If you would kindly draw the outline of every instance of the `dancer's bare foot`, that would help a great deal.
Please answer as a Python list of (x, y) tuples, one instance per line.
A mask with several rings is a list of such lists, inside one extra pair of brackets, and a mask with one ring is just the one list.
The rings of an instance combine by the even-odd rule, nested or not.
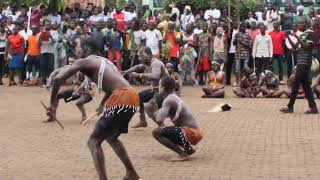
[(149, 126), (147, 125), (148, 124), (144, 122), (140, 122), (135, 125), (131, 127), (133, 128), (141, 128)]

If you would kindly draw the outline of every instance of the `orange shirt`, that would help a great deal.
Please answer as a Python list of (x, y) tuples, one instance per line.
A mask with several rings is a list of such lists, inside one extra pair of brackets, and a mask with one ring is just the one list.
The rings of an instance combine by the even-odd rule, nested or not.
[(40, 48), (38, 43), (39, 37), (37, 33), (36, 35), (32, 35), (28, 37), (28, 48), (27, 55), (36, 56), (40, 55)]

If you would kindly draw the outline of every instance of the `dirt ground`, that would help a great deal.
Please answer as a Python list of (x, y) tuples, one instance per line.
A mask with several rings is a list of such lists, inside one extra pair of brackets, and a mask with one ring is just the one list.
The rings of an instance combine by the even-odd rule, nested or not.
[[(271, 180), (295, 180), (320, 179), (320, 115), (304, 115), (303, 113), (307, 108), (307, 100), (298, 100), (296, 106), (296, 113), (292, 115), (281, 114), (278, 109), (287, 103), (289, 99), (239, 99), (234, 97), (229, 86), (226, 99), (201, 99), (201, 87), (185, 87), (182, 92), (183, 98), (192, 110), (197, 118), (204, 135), (203, 141), (196, 147), (197, 151), (189, 162), (168, 162), (167, 160), (177, 155), (155, 141), (151, 134), (155, 125), (149, 118), (149, 127), (142, 129), (130, 129), (128, 134), (122, 135), (120, 138), (124, 143), (133, 162), (140, 176), (145, 180), (231, 180), (257, 180), (262, 179)], [(61, 103), (58, 112), (58, 117), (65, 127), (64, 131), (55, 123), (47, 124), (41, 123), (46, 117), (39, 100), (49, 101), (49, 94), (47, 90), (38, 88), (0, 87), (0, 180), (89, 180), (98, 179), (89, 150), (86, 145), (87, 140), (95, 124), (96, 118), (84, 127), (80, 123), (80, 115), (74, 103)], [(120, 180), (125, 174), (124, 167), (107, 143), (103, 143), (108, 175), (110, 180)], [(230, 103), (233, 107), (232, 112), (218, 113), (207, 113), (210, 109), (223, 102)], [(92, 114), (100, 101), (102, 95), (95, 97), (93, 102), (87, 105), (88, 114)], [(135, 115), (130, 126), (136, 123), (139, 115)]]

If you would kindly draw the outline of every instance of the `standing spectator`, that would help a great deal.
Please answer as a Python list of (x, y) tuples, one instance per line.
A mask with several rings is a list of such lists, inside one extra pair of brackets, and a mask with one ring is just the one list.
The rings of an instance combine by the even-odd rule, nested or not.
[(313, 23), (314, 19), (316, 15), (315, 16), (315, 11), (314, 7), (310, 6), (312, 7), (309, 7), (309, 11), (307, 17), (310, 21), (310, 23)]
[(183, 45), (188, 43), (194, 45), (195, 45), (195, 34), (192, 32), (194, 32), (193, 28), (193, 24), (188, 24), (186, 28), (186, 31), (183, 33), (182, 38), (182, 43)]
[(175, 32), (175, 23), (173, 22), (169, 22), (168, 30), (165, 34), (164, 40), (163, 40), (165, 44), (167, 40), (168, 41), (170, 45), (169, 57), (169, 61), (173, 66), (173, 70), (176, 72), (178, 72), (178, 67), (179, 61), (178, 56), (179, 58), (179, 50), (180, 36), (179, 32)]
[(58, 55), (57, 46), (57, 42), (59, 38), (59, 34), (58, 29), (59, 28), (57, 23), (55, 22), (54, 21), (51, 25), (51, 29), (50, 33), (51, 33), (53, 39), (55, 39), (54, 46), (53, 45), (54, 49), (54, 69), (58, 68), (59, 66)]
[(150, 48), (152, 52), (152, 54), (155, 58), (160, 59), (161, 44), (162, 38), (163, 40), (161, 32), (159, 30), (155, 29), (155, 21), (149, 21), (149, 29), (145, 31), (146, 41), (146, 46)]
[(103, 26), (104, 22), (101, 20), (96, 23), (96, 31), (92, 32), (90, 35), (95, 43), (96, 43), (96, 47), (98, 47), (98, 50), (95, 51), (99, 54), (96, 54), (104, 57), (105, 57), (105, 52), (104, 48), (106, 43), (106, 39), (102, 31)]
[(285, 6), (285, 11), (281, 16), (281, 26), (283, 31), (288, 31), (292, 29), (293, 21), (294, 14), (292, 12), (291, 4), (290, 3), (286, 3)]
[(181, 16), (180, 21), (181, 25), (181, 29), (182, 31), (186, 31), (186, 26), (191, 23), (194, 23), (195, 22), (194, 17), (191, 11), (191, 7), (189, 6), (185, 6), (184, 12)]
[(210, 5), (210, 9), (205, 11), (204, 18), (208, 23), (209, 24), (213, 23), (214, 22), (219, 23), (219, 20), (221, 16), (221, 14), (220, 10), (216, 8), (216, 3), (212, 1)]
[(202, 7), (201, 9), (200, 7), (199, 12), (195, 17), (195, 20), (196, 24), (199, 20), (203, 21), (206, 21), (204, 17), (205, 13), (204, 9)]
[(168, 15), (163, 15), (163, 18), (161, 22), (157, 25), (157, 29), (160, 30), (164, 35), (165, 31), (166, 33), (168, 29), (169, 17)]
[(248, 20), (247, 18), (246, 23), (250, 25), (250, 27), (252, 23), (255, 22), (257, 26), (258, 21), (254, 18), (254, 15), (252, 11), (249, 11), (248, 14)]
[(208, 30), (208, 24), (203, 22), (202, 27), (203, 32), (199, 34), (198, 38), (197, 39), (197, 44), (199, 48), (198, 59), (196, 67), (197, 72), (199, 76), (199, 83), (200, 85), (204, 85), (206, 81), (207, 76), (207, 72), (211, 70), (211, 65), (209, 60), (210, 56), (210, 48), (209, 39), (210, 41)]
[(99, 21), (104, 19), (104, 17), (100, 14), (99, 13), (99, 9), (100, 8), (96, 7), (93, 9), (93, 13), (89, 18), (89, 20), (92, 25), (94, 25)]
[(22, 70), (24, 63), (23, 65), (24, 42), (23, 37), (18, 34), (19, 30), (18, 26), (15, 26), (13, 29), (13, 34), (9, 35), (7, 42), (6, 49), (7, 58), (9, 69), (9, 86), (14, 85), (16, 85), (14, 78), (15, 72), (18, 76), (20, 85), (22, 84), (21, 73), (21, 68)]
[(113, 14), (113, 18), (117, 23), (116, 22), (117, 26), (117, 29), (124, 32), (125, 30), (125, 15), (122, 13), (120, 8), (118, 8), (117, 7), (116, 12), (117, 13)]
[(312, 25), (313, 27), (314, 35), (313, 33), (314, 40), (313, 49), (313, 53), (312, 53), (314, 58), (317, 58), (320, 62), (320, 25), (319, 18), (317, 17), (315, 17)]
[(254, 42), (257, 35), (261, 34), (260, 29), (261, 28), (257, 27), (257, 23), (256, 21), (252, 21), (250, 25), (250, 29), (247, 29), (246, 32), (251, 38), (252, 42)]
[(237, 52), (236, 59), (236, 64), (235, 68), (236, 78), (236, 84), (239, 84), (240, 73), (241, 71), (244, 67), (248, 67), (248, 65), (250, 58), (250, 53), (252, 49), (252, 43), (253, 45), (251, 38), (246, 32), (246, 25), (243, 23), (241, 23), (240, 27), (240, 31), (235, 36), (233, 43), (236, 47), (236, 54)]
[(257, 17), (258, 23), (259, 23), (263, 21), (262, 15), (265, 14), (264, 10), (264, 6), (261, 4), (259, 4), (255, 13), (256, 19)]
[(285, 40), (285, 34), (284, 32), (280, 30), (280, 25), (278, 21), (277, 21), (273, 23), (274, 31), (270, 32), (270, 35), (272, 39), (273, 47), (273, 61), (276, 60), (278, 65), (279, 75), (280, 84), (284, 84), (283, 77), (283, 65), (284, 57), (283, 59), (284, 53), (284, 49), (283, 45)]
[(13, 23), (13, 19), (12, 16), (9, 16), (7, 19), (6, 23), (6, 27), (9, 31), (9, 33), (12, 33), (13, 29), (15, 26)]
[(316, 12), (317, 12), (316, 15), (319, 19), (320, 17), (320, 8), (318, 8)]
[[(21, 35), (23, 37), (24, 41), (25, 42), (29, 41), (28, 40), (28, 38), (31, 34), (32, 36), (32, 31), (29, 29), (28, 31), (28, 23), (29, 22), (25, 21), (23, 23), (23, 27), (24, 29), (20, 31), (19, 30), (19, 35)], [(23, 82), (26, 78), (26, 65), (27, 64), (23, 63), (23, 68), (21, 70), (21, 78)], [(26, 44), (27, 46), (26, 42), (24, 45), (24, 49), (27, 50), (27, 48)], [(26, 59), (25, 56), (24, 59)], [(24, 54), (26, 53), (25, 51)]]
[(113, 17), (112, 12), (112, 8), (111, 7), (105, 6), (104, 9), (103, 18), (104, 16), (103, 20), (106, 22), (110, 19), (114, 18)]
[(122, 62), (122, 56), (121, 52), (122, 46), (124, 43), (124, 33), (121, 31), (117, 29), (117, 22), (115, 21), (113, 21), (112, 30), (108, 32), (106, 37), (108, 49), (108, 59), (115, 64), (118, 69), (119, 72), (121, 72), (122, 68), (121, 64)]
[(32, 31), (30, 30), (28, 30), (28, 22), (26, 21), (24, 22), (23, 23), (23, 30), (19, 31), (19, 33), (18, 34), (22, 36), (25, 42), (27, 42), (29, 36), (32, 35)]
[(34, 25), (30, 28), (32, 29), (32, 33), (29, 37), (28, 35), (27, 46), (28, 47), (26, 56), (27, 56), (26, 60), (27, 66), (26, 77), (26, 81), (28, 81), (32, 78), (32, 74), (33, 66), (35, 69), (37, 79), (39, 76), (39, 59), (40, 53), (39, 38), (38, 29), (36, 25)]
[(222, 27), (218, 27), (216, 31), (216, 36), (214, 36), (213, 51), (213, 61), (217, 62), (217, 63), (221, 64), (225, 63), (225, 59), (226, 57), (225, 52), (225, 48), (226, 40), (224, 36), (224, 31)]
[(309, 22), (311, 21), (309, 21), (310, 19), (306, 16), (304, 14), (304, 7), (303, 5), (299, 5), (297, 8), (297, 14), (298, 15), (294, 16), (293, 22), (294, 20), (294, 23), (296, 23), (300, 22), (301, 19), (305, 19)]
[(134, 5), (130, 5), (128, 8), (128, 11), (124, 11), (124, 21), (127, 22), (131, 21), (132, 19), (137, 17), (137, 14), (136, 16)]
[(273, 31), (273, 23), (277, 21), (280, 21), (280, 14), (277, 8), (277, 4), (275, 2), (273, 5), (272, 3), (271, 9), (267, 11), (266, 18), (268, 23), (267, 28), (267, 29), (269, 32)]
[(39, 4), (39, 5), (35, 11), (33, 11), (31, 15), (30, 26), (35, 25), (39, 28), (40, 28), (40, 20), (42, 16), (42, 14), (45, 10), (45, 6), (43, 4)]
[(254, 59), (255, 63), (255, 68), (256, 66), (255, 72), (258, 77), (260, 77), (260, 73), (263, 72), (269, 68), (273, 53), (273, 47), (272, 40), (270, 35), (266, 34), (266, 26), (262, 24), (260, 27), (260, 30), (261, 34), (257, 35), (254, 41), (253, 49), (252, 51), (252, 55)]
[(61, 17), (58, 13), (57, 10), (53, 9), (51, 13), (49, 14), (48, 19), (53, 23), (57, 23), (59, 26), (61, 23)]
[(143, 32), (141, 28), (140, 30), (140, 24), (138, 20), (134, 20), (131, 24), (132, 25), (132, 29), (129, 30), (130, 36), (129, 51), (130, 49), (130, 64), (126, 64), (126, 70), (134, 65), (139, 64), (138, 50), (146, 44), (146, 37), (144, 31)]
[(0, 27), (0, 85), (3, 85), (2, 76), (3, 78), (3, 72), (5, 61), (4, 63), (5, 59), (5, 53), (7, 37), (5, 30), (2, 24)]
[(54, 69), (54, 45), (57, 40), (53, 38), (53, 34), (51, 32), (51, 22), (49, 21), (45, 21), (44, 23), (44, 27), (40, 33), (39, 38), (40, 50), (40, 54), (39, 73), (39, 77), (40, 75), (42, 85), (44, 86), (46, 85), (46, 81), (49, 76)]
[(307, 99), (310, 110), (309, 110), (304, 113), (309, 114), (319, 114), (318, 109), (316, 104), (314, 98), (312, 90), (310, 86), (310, 82), (308, 76), (310, 69), (312, 60), (313, 38), (313, 31), (306, 29), (306, 23), (307, 23), (306, 19), (300, 19), (299, 23), (300, 29), (303, 33), (299, 37), (295, 35), (298, 41), (297, 43), (292, 42), (290, 36), (287, 36), (292, 47), (297, 50), (297, 68), (295, 74), (295, 78), (292, 87), (292, 93), (290, 98), (290, 102), (288, 103), (287, 107), (280, 109), (281, 112), (286, 113), (294, 113), (294, 106), (297, 95), (299, 90), (299, 86), (302, 84), (305, 95)]
[(238, 32), (237, 27), (237, 23), (233, 23), (232, 25), (232, 29), (231, 30), (229, 35), (228, 33), (228, 40), (227, 38), (228, 43), (227, 43), (229, 47), (228, 48), (228, 55), (226, 65), (226, 85), (231, 85), (231, 78), (232, 70), (235, 58), (236, 48), (234, 44), (231, 42), (234, 42), (235, 36)]
[[(288, 39), (288, 37), (286, 37), (286, 42), (285, 42), (287, 50), (286, 52), (287, 66), (287, 73), (288, 77), (290, 77), (295, 66), (297, 61), (296, 58), (296, 53), (292, 47)], [(292, 31), (289, 32), (292, 34), (288, 35), (294, 43), (297, 43), (298, 41), (295, 37), (295, 36), (299, 36), (303, 33), (298, 30), (298, 26), (295, 22), (292, 27)], [(290, 31), (286, 31), (287, 33)]]
[(21, 8), (21, 11), (18, 17), (17, 16), (16, 24), (20, 25), (21, 26), (25, 23), (23, 22), (28, 22), (27, 8), (24, 6)]

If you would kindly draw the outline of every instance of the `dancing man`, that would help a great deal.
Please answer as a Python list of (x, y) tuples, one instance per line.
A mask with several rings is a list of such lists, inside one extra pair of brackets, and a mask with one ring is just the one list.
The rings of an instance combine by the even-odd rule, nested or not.
[(98, 173), (100, 180), (106, 180), (107, 178), (104, 159), (104, 154), (101, 145), (105, 139), (110, 145), (121, 160), (126, 169), (126, 177), (123, 179), (130, 179), (137, 180), (139, 177), (133, 166), (129, 157), (122, 143), (118, 138), (122, 133), (128, 133), (128, 125), (132, 117), (136, 111), (139, 104), (139, 98), (136, 92), (122, 76), (118, 71), (115, 65), (105, 58), (95, 55), (99, 49), (93, 39), (89, 38), (84, 40), (82, 44), (84, 54), (80, 57), (86, 57), (76, 61), (68, 68), (64, 69), (57, 74), (53, 80), (53, 85), (50, 103), (50, 107), (46, 110), (49, 117), (49, 121), (54, 121), (56, 118), (56, 110), (58, 103), (58, 94), (61, 84), (68, 78), (74, 75), (79, 71), (88, 77), (97, 84), (98, 91), (104, 91), (105, 95), (103, 98), (97, 111), (98, 115), (102, 113), (105, 106), (106, 109), (103, 115), (96, 124), (95, 128), (88, 141), (88, 145), (93, 158), (95, 167)]
[[(139, 93), (140, 105), (139, 112), (140, 110), (140, 122), (134, 126), (132, 127), (134, 128), (147, 127), (147, 122), (145, 117), (144, 104), (145, 103), (149, 102), (151, 99), (155, 98), (157, 102), (158, 103), (154, 105), (160, 107), (162, 107), (161, 106), (163, 99), (160, 95), (159, 97), (159, 92), (158, 88), (160, 79), (164, 76), (169, 74), (163, 62), (158, 59), (153, 57), (151, 49), (147, 47), (143, 47), (140, 51), (140, 58), (141, 64), (133, 66), (133, 67), (123, 72), (123, 76), (129, 74), (130, 78), (136, 78), (145, 79), (150, 81), (153, 88), (144, 90)], [(147, 74), (142, 72), (147, 71)]]
[[(174, 161), (184, 161), (189, 159), (190, 155), (194, 153), (195, 151), (192, 145), (195, 145), (199, 143), (203, 137), (196, 120), (189, 108), (185, 104), (174, 92), (175, 82), (170, 76), (166, 76), (161, 79), (160, 85), (161, 93), (166, 95), (165, 99), (162, 105), (162, 107), (159, 111), (155, 113), (155, 119), (159, 127), (153, 130), (153, 135), (156, 140), (163, 145), (177, 153), (179, 155), (179, 159), (174, 159)], [(164, 121), (166, 118), (170, 118), (173, 125), (171, 126), (164, 126)]]

